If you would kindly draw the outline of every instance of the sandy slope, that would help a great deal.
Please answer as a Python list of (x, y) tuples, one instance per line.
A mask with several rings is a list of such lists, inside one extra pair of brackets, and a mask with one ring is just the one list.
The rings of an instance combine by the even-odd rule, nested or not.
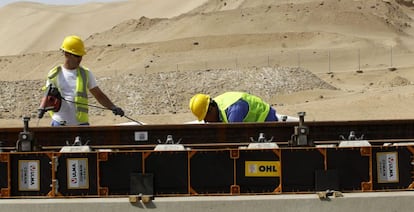
[[(13, 81), (25, 79), (43, 79), (49, 68), (61, 61), (60, 53), (52, 50), (57, 48), (63, 36), (69, 31), (80, 35), (86, 39), (88, 53), (84, 58), (83, 64), (90, 68), (101, 78), (118, 77), (122, 75), (147, 76), (151, 74), (164, 72), (226, 69), (239, 70), (243, 80), (243, 70), (249, 70), (253, 67), (302, 67), (338, 89), (334, 90), (314, 88), (295, 92), (289, 91), (278, 92), (273, 96), (262, 96), (283, 114), (294, 115), (300, 111), (307, 111), (306, 120), (414, 119), (414, 82), (413, 39), (414, 32), (412, 28), (413, 6), (411, 2), (374, 0), (359, 1), (315, 0), (262, 1), (252, 0), (232, 0), (186, 1), (182, 0), (160, 1), (151, 4), (138, 0), (125, 3), (103, 4), (92, 4), (70, 7), (61, 7), (22, 3), (0, 8), (0, 21), (2, 25), (0, 39), (5, 45), (0, 51), (1, 55), (13, 55), (0, 57), (0, 72), (2, 80)], [(147, 123), (161, 124), (180, 123), (192, 120), (191, 113), (141, 114), (132, 117)], [(108, 111), (91, 118), (93, 124), (112, 124), (130, 120), (114, 117)], [(4, 120), (2, 126), (21, 126), (21, 119)], [(140, 92), (146, 95), (160, 88), (155, 85), (165, 82), (153, 81), (154, 86)], [(187, 103), (184, 97), (177, 104), (180, 111), (185, 111)], [(180, 91), (180, 95), (187, 97), (196, 91), (190, 89)], [(160, 107), (160, 105), (140, 105), (136, 108), (124, 108), (130, 111), (139, 110), (139, 107)], [(210, 87), (203, 92), (218, 93), (226, 91)], [(117, 104), (126, 107), (121, 97), (116, 97)], [(20, 114), (26, 113), (15, 108), (6, 110)], [(218, 79), (210, 79), (209, 83), (214, 86)], [(47, 125), (49, 120), (41, 120), (40, 125)], [(2, 101), (6, 101), (5, 95), (1, 93)], [(256, 81), (249, 86), (259, 86)], [(287, 77), (286, 82), (296, 79)]]
[(204, 3), (207, 0), (194, 0), (190, 1), (182, 0), (165, 1), (159, 0), (154, 1), (140, 0), (130, 0), (125, 2), (103, 3), (89, 3), (84, 5), (66, 6), (54, 6), (23, 2), (11, 4), (4, 7), (0, 8), (0, 40), (4, 41), (0, 51), (0, 55), (10, 55), (49, 50), (56, 50), (56, 47), (60, 45), (62, 38), (68, 34), (77, 34), (85, 38), (94, 33), (109, 29), (124, 20), (131, 19), (137, 19), (142, 16), (151, 17), (170, 18), (186, 12)]

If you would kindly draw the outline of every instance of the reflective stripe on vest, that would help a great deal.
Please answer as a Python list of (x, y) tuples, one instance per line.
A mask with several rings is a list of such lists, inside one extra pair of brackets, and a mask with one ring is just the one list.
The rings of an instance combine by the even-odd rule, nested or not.
[(214, 98), (214, 101), (217, 103), (223, 122), (228, 123), (227, 115), (226, 113), (226, 109), (236, 102), (241, 99), (247, 102), (249, 106), (249, 110), (246, 116), (243, 120), (243, 122), (263, 122), (265, 121), (270, 109), (270, 105), (266, 103), (258, 97), (247, 93), (241, 92), (227, 92)]
[[(88, 95), (87, 90), (88, 80), (88, 74), (87, 69), (83, 68), (84, 67), (79, 67), (77, 70), (77, 74), (75, 95), (74, 102), (75, 102), (76, 118), (79, 123), (87, 123), (88, 121)], [(51, 70), (48, 75), (50, 82), (54, 84), (58, 89), (60, 89), (57, 82), (57, 77), (58, 73), (62, 70), (60, 65)]]

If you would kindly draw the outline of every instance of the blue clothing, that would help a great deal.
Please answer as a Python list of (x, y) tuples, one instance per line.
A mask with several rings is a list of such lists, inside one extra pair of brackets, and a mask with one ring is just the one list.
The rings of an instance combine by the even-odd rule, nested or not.
[[(54, 127), (62, 126), (66, 126), (65, 123), (61, 123), (57, 121), (52, 119), (51, 126)], [(81, 126), (89, 126), (89, 123), (80, 123), (82, 124), (78, 124)]]
[[(243, 122), (244, 118), (245, 118), (249, 110), (249, 104), (245, 101), (241, 99), (226, 109), (227, 119), (229, 123), (232, 122)], [(271, 121), (278, 121), (276, 114), (276, 112), (274, 108), (270, 107), (270, 110), (265, 120), (266, 122)], [(220, 119), (222, 119), (221, 116)]]

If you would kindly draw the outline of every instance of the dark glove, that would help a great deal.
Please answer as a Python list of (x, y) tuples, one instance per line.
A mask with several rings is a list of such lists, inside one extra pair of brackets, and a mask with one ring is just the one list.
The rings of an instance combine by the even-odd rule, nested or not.
[(119, 107), (115, 106), (112, 110), (112, 111), (114, 115), (118, 115), (122, 117), (124, 116), (124, 111)]

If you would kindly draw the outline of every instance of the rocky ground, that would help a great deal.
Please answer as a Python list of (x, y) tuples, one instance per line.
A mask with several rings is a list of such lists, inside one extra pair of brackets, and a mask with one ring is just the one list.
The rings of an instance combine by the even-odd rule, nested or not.
[[(176, 71), (160, 73), (149, 73), (141, 75), (130, 73), (129, 75), (98, 78), (98, 83), (103, 91), (118, 105), (122, 107), (128, 116), (188, 113), (188, 102), (192, 95), (199, 92), (210, 94), (214, 96), (219, 94), (223, 91), (245, 91), (261, 97), (273, 105), (283, 104), (283, 102), (278, 102), (276, 96), (280, 94), (320, 88), (321, 89), (337, 89), (308, 71), (298, 68), (278, 68), (265, 67), (243, 70), (232, 70), (228, 69), (188, 71)], [(23, 116), (30, 116), (34, 119), (37, 115), (37, 109), (43, 94), (41, 89), (45, 81), (40, 80), (23, 80), (21, 81), (0, 81), (1, 98), (0, 103), (0, 119), (17, 119)], [(104, 116), (104, 110), (97, 108), (91, 107), (91, 115), (98, 116)], [(89, 104), (99, 106), (93, 97)]]

